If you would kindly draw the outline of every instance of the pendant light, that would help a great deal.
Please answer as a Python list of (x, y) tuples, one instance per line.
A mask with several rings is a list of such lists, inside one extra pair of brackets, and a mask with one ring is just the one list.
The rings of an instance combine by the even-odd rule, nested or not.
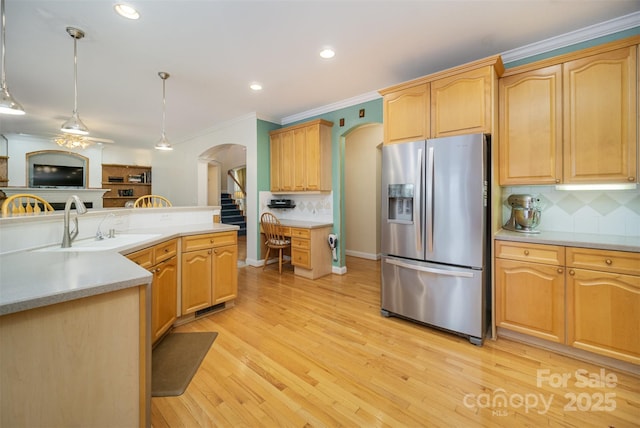
[(1, 30), (2, 36), (2, 47), (1, 58), (2, 62), (1, 67), (1, 76), (0, 99), (0, 113), (14, 115), (24, 115), (25, 112), (21, 105), (12, 97), (8, 90), (6, 82), (5, 63), (5, 0), (0, 0), (2, 26)]
[(162, 125), (162, 129), (161, 138), (155, 146), (156, 149), (161, 150), (174, 150), (166, 137), (165, 128), (165, 118), (166, 112), (165, 114), (166, 106), (165, 89), (165, 85), (166, 79), (170, 78), (170, 74), (166, 72), (159, 72), (158, 75), (162, 79), (163, 83), (163, 104)]
[(79, 135), (89, 135), (89, 130), (81, 120), (77, 110), (77, 40), (83, 38), (85, 34), (82, 30), (72, 27), (67, 27), (66, 30), (69, 35), (74, 39), (74, 109), (72, 117), (63, 124), (61, 128), (62, 132)]

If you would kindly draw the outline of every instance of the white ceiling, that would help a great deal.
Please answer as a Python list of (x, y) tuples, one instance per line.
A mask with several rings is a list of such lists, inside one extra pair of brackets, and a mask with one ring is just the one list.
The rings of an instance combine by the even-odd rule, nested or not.
[[(84, 30), (86, 37), (78, 41), (78, 111), (94, 137), (113, 139), (118, 146), (152, 148), (160, 137), (162, 117), (162, 82), (157, 73), (164, 70), (172, 75), (166, 82), (166, 133), (174, 146), (194, 135), (235, 118), (256, 112), (259, 117), (281, 123), (283, 118), (372, 92), (398, 83), (470, 61), (503, 52), (639, 11), (640, 0), (484, 0), (367, 1), (363, 0), (317, 1), (126, 0), (142, 14), (137, 22), (118, 17), (113, 10), (114, 0), (6, 0), (6, 77), (11, 94), (26, 108), (27, 116), (0, 116), (0, 133), (54, 134), (73, 111), (73, 40), (64, 29), (70, 25)], [(324, 46), (331, 46), (338, 52), (332, 60), (323, 60), (317, 55)], [(248, 86), (256, 80), (265, 88), (259, 93), (252, 92)]]

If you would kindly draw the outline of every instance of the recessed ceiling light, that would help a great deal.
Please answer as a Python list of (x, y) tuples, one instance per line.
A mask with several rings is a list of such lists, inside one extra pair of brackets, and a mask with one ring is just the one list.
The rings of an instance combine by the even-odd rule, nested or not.
[(140, 15), (138, 11), (136, 9), (129, 5), (123, 3), (119, 3), (114, 6), (115, 11), (121, 16), (130, 19), (135, 20), (139, 19)]
[(325, 59), (329, 59), (335, 56), (335, 52), (333, 50), (329, 48), (325, 48), (320, 52), (320, 56)]
[(262, 85), (258, 83), (252, 83), (250, 86), (250, 88), (254, 91), (258, 91), (262, 90)]

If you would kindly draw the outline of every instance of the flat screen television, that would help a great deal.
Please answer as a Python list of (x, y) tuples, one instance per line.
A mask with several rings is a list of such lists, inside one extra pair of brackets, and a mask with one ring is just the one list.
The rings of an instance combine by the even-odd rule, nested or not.
[(81, 166), (71, 166), (44, 164), (33, 164), (32, 185), (34, 187), (70, 187), (83, 188), (85, 184), (84, 181), (84, 168)]

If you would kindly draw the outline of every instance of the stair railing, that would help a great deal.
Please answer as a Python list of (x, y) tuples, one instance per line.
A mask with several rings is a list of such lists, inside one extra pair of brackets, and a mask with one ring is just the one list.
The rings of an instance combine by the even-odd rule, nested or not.
[(241, 193), (242, 191), (243, 199), (246, 195), (246, 194), (245, 190), (241, 184), (240, 184), (235, 176), (230, 169), (227, 174), (228, 174), (240, 189)]

